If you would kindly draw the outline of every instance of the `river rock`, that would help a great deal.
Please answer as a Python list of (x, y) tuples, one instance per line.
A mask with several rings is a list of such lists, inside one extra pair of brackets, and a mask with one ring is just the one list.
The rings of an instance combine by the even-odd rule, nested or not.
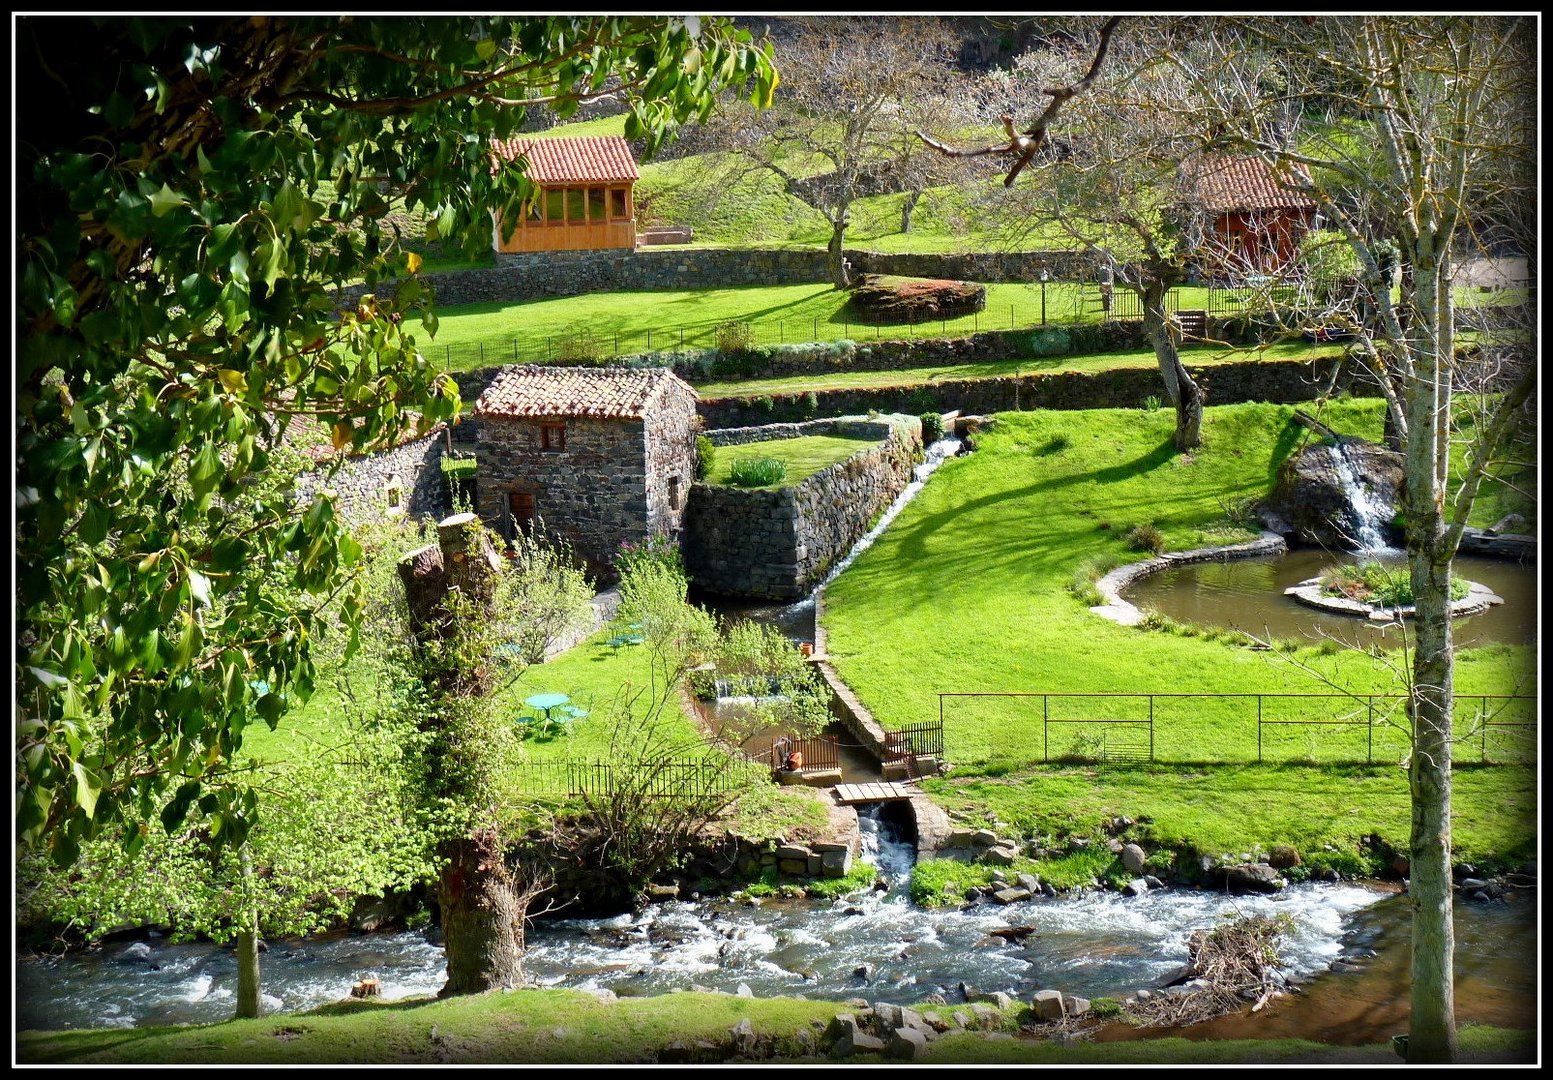
[(1136, 897), (1144, 895), (1149, 891), (1149, 886), (1142, 878), (1136, 878), (1126, 884), (1122, 890), (1124, 894), (1130, 897)]
[(985, 847), (991, 847), (999, 843), (999, 839), (994, 831), (987, 829), (974, 830), (970, 835), (970, 841), (974, 846)]
[(809, 868), (808, 858), (803, 859), (781, 859), (778, 863), (778, 867), (781, 873), (796, 876), (807, 876)]
[(1063, 995), (1063, 1005), (1066, 1016), (1075, 1018), (1086, 1015), (1091, 1010), (1091, 1003), (1089, 999), (1070, 995)]
[[(741, 1054), (748, 1055), (754, 1053), (758, 1043), (758, 1037), (754, 1031), (751, 1019), (746, 1016), (730, 1029), (730, 1040), (735, 1051)], [(741, 986), (741, 991), (748, 988)]]
[(755, 996), (747, 983), (741, 982), (738, 986), (736, 992), (736, 996), (744, 998), (752, 998)]
[(142, 960), (150, 957), (152, 953), (151, 947), (144, 942), (134, 942), (119, 954), (119, 960)]
[(1476, 878), (1469, 877), (1461, 880), (1459, 887), (1464, 890), (1470, 891), (1485, 888), (1489, 882)]
[(1399, 876), (1405, 878), (1410, 877), (1410, 862), (1407, 856), (1399, 853), (1393, 857), (1390, 866), (1393, 872)]
[(1024, 888), (1005, 888), (994, 893), (994, 897), (1000, 904), (1007, 904), (1025, 901), (1031, 898), (1031, 890)]
[(945, 1020), (940, 1013), (933, 1011), (927, 1011), (922, 1014), (923, 1021), (934, 1033), (941, 1034), (950, 1030), (952, 1026), (949, 1021)]
[(981, 1002), (974, 1002), (969, 1007), (971, 1012), (980, 1026), (985, 1027), (999, 1023), (1001, 1019), (1000, 1013), (988, 1004)]
[(1018, 851), (1012, 847), (998, 846), (986, 849), (982, 856), (983, 862), (999, 865), (1012, 865), (1018, 857)]
[(1016, 875), (1016, 880), (1020, 887), (1027, 889), (1033, 894), (1039, 892), (1040, 888), (1040, 880), (1036, 875), (1027, 873)]
[(852, 1034), (842, 1036), (832, 1045), (830, 1053), (833, 1058), (846, 1058), (862, 1053), (882, 1053), (886, 1047), (882, 1040), (861, 1030), (855, 1030)]
[(1243, 863), (1219, 868), (1225, 877), (1226, 886), (1233, 891), (1242, 891), (1268, 893), (1276, 892), (1282, 888), (1284, 883), (1270, 865), (1256, 863)]
[(1065, 1006), (1062, 992), (1057, 989), (1036, 991), (1032, 1001), (1032, 1006), (1038, 1018), (1043, 1021), (1059, 1021), (1065, 1018)]
[(649, 883), (646, 888), (647, 896), (654, 900), (662, 900), (677, 899), (679, 895), (679, 887), (678, 883), (662, 884)]
[(1298, 852), (1294, 847), (1284, 844), (1276, 844), (1270, 849), (1267, 860), (1269, 865), (1276, 869), (1287, 869), (1301, 865), (1302, 860)]
[(1280, 468), (1274, 489), (1265, 502), (1268, 509), (1288, 522), (1295, 537), (1301, 542), (1334, 550), (1351, 550), (1357, 547), (1361, 521), (1353, 504), (1353, 493), (1341, 477), (1344, 462), (1359, 485), (1368, 490), (1368, 499), (1379, 508), (1378, 516), (1387, 529), (1396, 512), (1403, 481), (1402, 456), (1381, 446), (1354, 438), (1343, 438), (1337, 447), (1326, 441), (1314, 441), (1286, 460)]
[(927, 1045), (927, 1038), (922, 1032), (912, 1028), (904, 1028), (894, 1031), (888, 1045), (888, 1052), (891, 1057), (904, 1060), (913, 1060)]
[(830, 850), (823, 852), (820, 856), (823, 874), (826, 878), (839, 878), (847, 876), (852, 868), (852, 851), (844, 847), (840, 850)]
[(1120, 855), (1122, 864), (1129, 874), (1142, 875), (1145, 865), (1145, 854), (1142, 848), (1136, 844), (1126, 844), (1121, 848)]
[(854, 977), (867, 981), (871, 981), (874, 977), (877, 971), (876, 965), (869, 963), (865, 963), (855, 968), (852, 973)]
[(1166, 887), (1165, 882), (1158, 878), (1152, 875), (1145, 875), (1142, 879), (1149, 889), (1154, 890), (1162, 889)]

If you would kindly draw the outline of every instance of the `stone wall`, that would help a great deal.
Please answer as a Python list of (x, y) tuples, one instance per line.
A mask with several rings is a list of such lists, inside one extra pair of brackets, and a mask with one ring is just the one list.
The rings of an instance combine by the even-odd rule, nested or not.
[[(1150, 396), (1162, 396), (1161, 378), (1155, 368), (1144, 367), (1094, 372), (1051, 372), (977, 380), (941, 380), (923, 385), (825, 390), (791, 394), (701, 399), (699, 411), (708, 429), (790, 422), (820, 416), (880, 412), (911, 413), (961, 411), (980, 414), (1038, 409), (1137, 408)], [(1247, 402), (1295, 403), (1310, 400), (1322, 392), (1329, 381), (1332, 360), (1315, 361), (1238, 362), (1212, 366), (1187, 366), (1208, 392), (1208, 405)], [(1355, 380), (1340, 378), (1336, 386), (1366, 396), (1375, 390)]]
[(921, 450), (920, 422), (910, 417), (897, 417), (888, 422), (849, 421), (802, 425), (798, 432), (789, 427), (780, 437), (827, 433), (868, 434), (880, 442), (787, 488), (772, 491), (750, 490), (698, 483), (692, 486), (685, 515), (682, 545), (688, 574), (697, 585), (713, 593), (793, 600), (808, 592), (867, 529), (871, 520), (910, 482), (913, 464)]
[[(817, 249), (674, 249), (524, 253), (496, 253), (497, 266), (428, 275), (424, 280), (433, 287), (439, 306), (483, 302), (517, 302), (531, 299), (603, 291), (720, 288), (736, 286), (776, 286), (830, 282), (825, 251)], [(889, 254), (849, 249), (844, 253), (855, 273), (874, 273), (993, 282), (1036, 282), (1044, 268), (1053, 280), (1094, 280), (1096, 268), (1088, 257), (1072, 252), (1021, 252), (949, 254)], [(365, 290), (355, 287), (339, 292), (342, 304)]]
[[(342, 519), (353, 523), (396, 516), (439, 519), (448, 513), (450, 501), (440, 463), (448, 441), (444, 425), (439, 424), (431, 433), (403, 443), (389, 450), (347, 458), (332, 476), (320, 471), (298, 477), (298, 501), (309, 502), (320, 487), (335, 490), (336, 511)], [(398, 501), (391, 504), (388, 497), (392, 488), (401, 492)]]
[[(641, 541), (651, 532), (673, 534), (679, 529), (687, 490), (694, 473), (694, 394), (666, 391), (648, 421), (567, 418), (565, 449), (542, 449), (538, 420), (487, 416), (480, 417), (476, 454), (478, 461), (478, 511), (487, 524), (506, 535), (509, 493), (532, 494), (536, 513), (551, 536), (567, 540), (595, 571), (607, 571), (622, 541)], [(679, 506), (674, 505), (677, 480)]]

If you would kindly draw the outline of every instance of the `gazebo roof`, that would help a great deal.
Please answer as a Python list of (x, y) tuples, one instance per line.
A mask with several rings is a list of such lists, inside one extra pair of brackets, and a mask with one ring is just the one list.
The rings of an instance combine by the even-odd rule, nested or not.
[(643, 419), (668, 386), (677, 385), (695, 396), (695, 390), (667, 368), (586, 368), (527, 365), (506, 368), (479, 397), (474, 410), (477, 416), (524, 418), (592, 418)]
[(1287, 186), (1260, 158), (1225, 154), (1214, 154), (1203, 157), (1195, 171), (1196, 193), (1206, 209), (1216, 213), (1281, 209), (1314, 209), (1317, 204), (1313, 199), (1288, 185), (1306, 182), (1307, 178), (1297, 166), (1292, 166)]
[(538, 138), (517, 138), (493, 141), (492, 147), (499, 159), (511, 162), (522, 156), (528, 161), (527, 176), (540, 185), (587, 183), (618, 183), (638, 180), (640, 176), (628, 143), (622, 136), (598, 136), (594, 137)]

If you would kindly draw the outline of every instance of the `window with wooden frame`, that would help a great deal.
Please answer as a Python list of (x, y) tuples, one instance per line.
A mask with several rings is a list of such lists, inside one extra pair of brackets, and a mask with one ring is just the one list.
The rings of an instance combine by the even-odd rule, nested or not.
[(548, 189), (543, 192), (545, 224), (562, 224), (565, 220), (565, 193), (563, 189)]
[(592, 223), (598, 223), (606, 220), (606, 188), (588, 188), (587, 193), (587, 202), (588, 220)]
[(609, 190), (610, 210), (610, 216), (614, 219), (623, 219), (627, 217), (627, 190), (622, 188), (614, 188)]
[(580, 224), (586, 222), (585, 204), (586, 196), (585, 188), (566, 189), (566, 219), (568, 223)]
[(546, 422), (540, 426), (541, 448), (545, 450), (564, 450), (566, 446), (566, 425), (562, 422)]

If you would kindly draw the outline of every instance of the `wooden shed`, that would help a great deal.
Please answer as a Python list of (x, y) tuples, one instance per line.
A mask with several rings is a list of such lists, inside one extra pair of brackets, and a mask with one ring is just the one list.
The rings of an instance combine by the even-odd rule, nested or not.
[(1207, 244), (1201, 262), (1212, 277), (1233, 279), (1255, 274), (1278, 274), (1287, 270), (1298, 257), (1300, 243), (1312, 223), (1318, 204), (1297, 188), (1308, 179), (1298, 168), (1285, 179), (1278, 176), (1259, 158), (1215, 153), (1200, 161), (1193, 176), (1196, 195), (1208, 217)]
[(509, 240), (503, 241), (504, 221), (495, 213), (494, 247), (497, 252), (517, 252), (633, 249), (636, 243), (633, 188), (640, 175), (627, 141), (620, 136), (547, 138), (518, 138), (493, 142), (498, 161), (514, 162), (521, 156), (527, 163), (527, 174), (541, 190), (528, 205)]

